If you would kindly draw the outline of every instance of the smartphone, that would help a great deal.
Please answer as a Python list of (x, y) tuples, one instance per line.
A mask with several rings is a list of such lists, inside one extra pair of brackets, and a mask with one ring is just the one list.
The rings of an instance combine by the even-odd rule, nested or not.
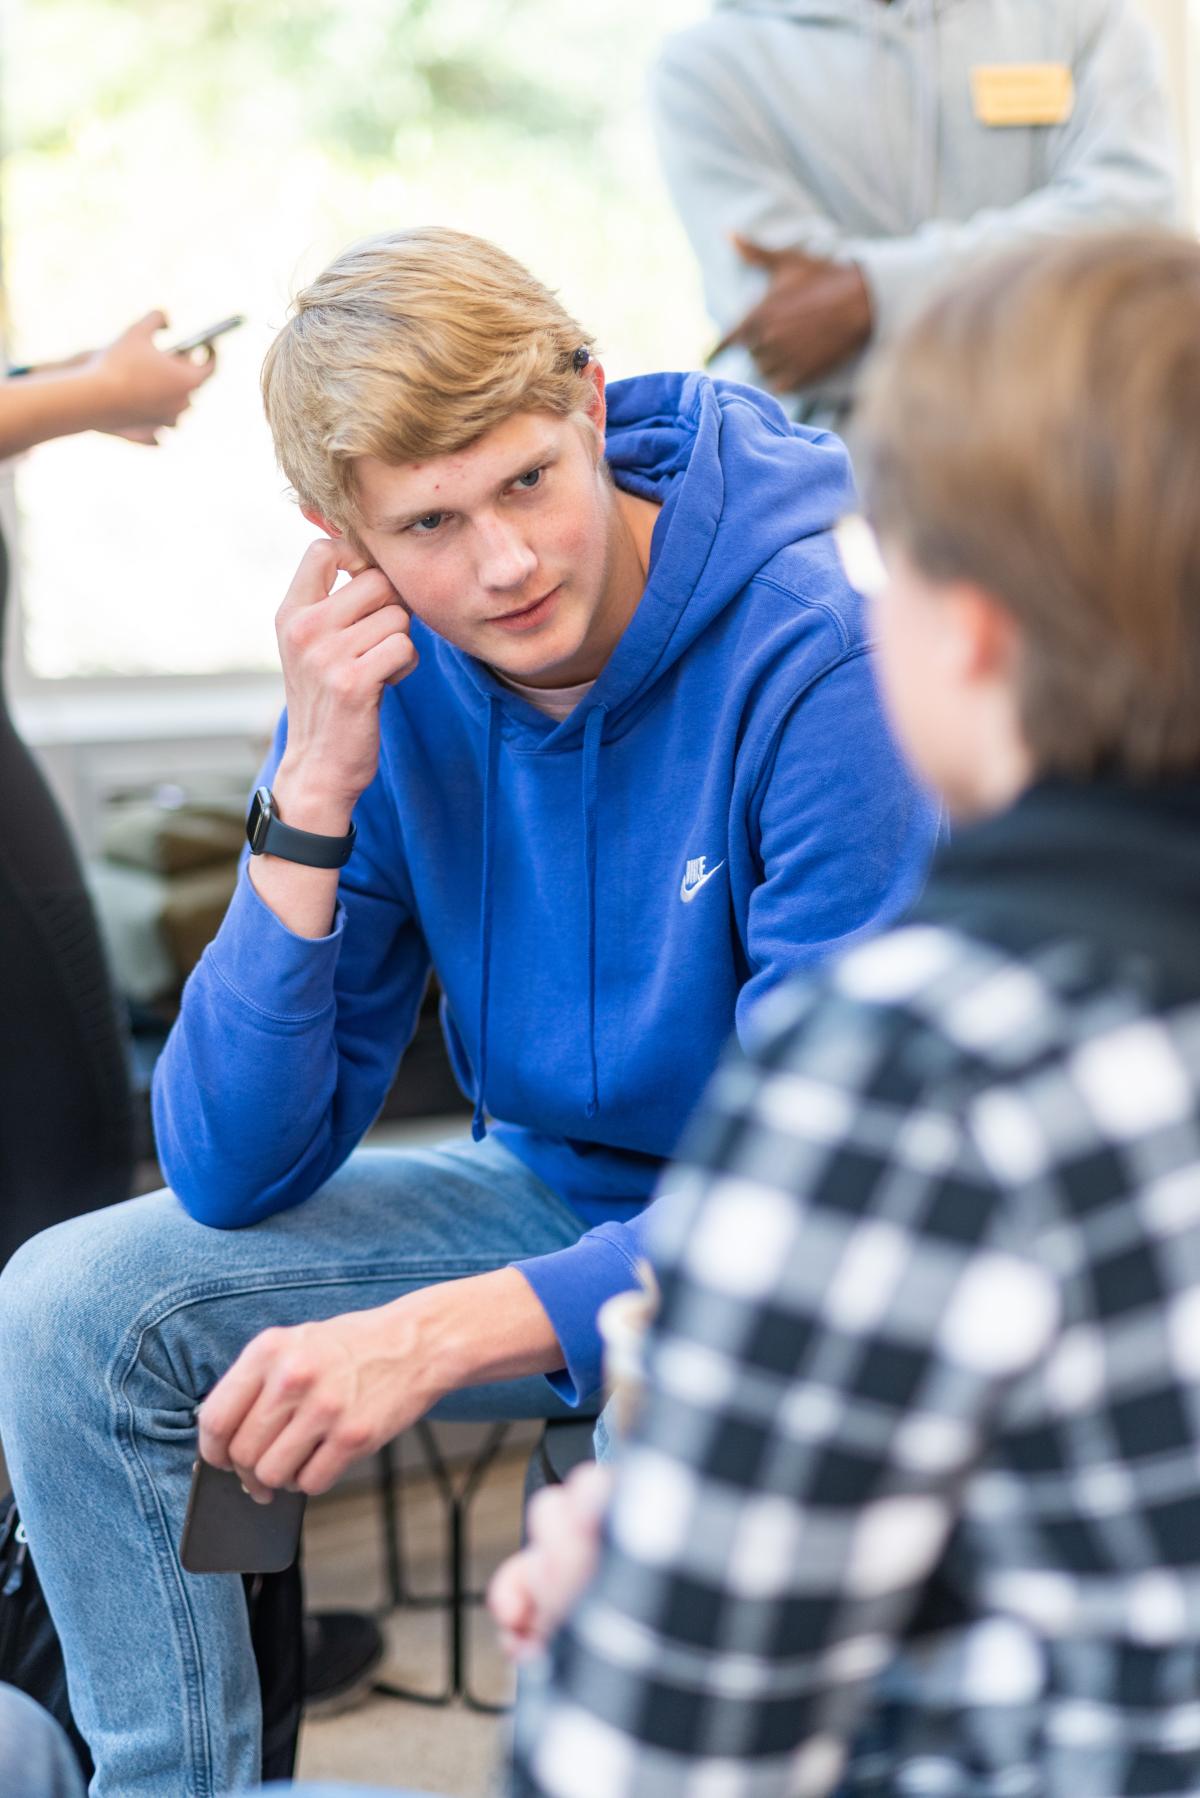
[(210, 347), (216, 338), (242, 325), (245, 321), (244, 315), (231, 315), (184, 339), (170, 346), (167, 353), (179, 355), (188, 354), (202, 347)]
[(180, 1563), (190, 1573), (264, 1573), (281, 1571), (292, 1564), (298, 1552), (306, 1494), (278, 1490), (269, 1504), (259, 1504), (247, 1493), (236, 1474), (199, 1459), (194, 1463), (188, 1506), (180, 1542)]

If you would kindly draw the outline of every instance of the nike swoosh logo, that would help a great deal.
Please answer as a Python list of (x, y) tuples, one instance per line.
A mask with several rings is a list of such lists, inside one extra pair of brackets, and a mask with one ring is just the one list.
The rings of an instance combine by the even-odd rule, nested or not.
[(685, 903), (690, 903), (706, 882), (712, 878), (725, 865), (723, 861), (715, 867), (709, 870), (689, 887), (687, 884), (686, 875), (681, 883), (680, 894), (681, 900)]

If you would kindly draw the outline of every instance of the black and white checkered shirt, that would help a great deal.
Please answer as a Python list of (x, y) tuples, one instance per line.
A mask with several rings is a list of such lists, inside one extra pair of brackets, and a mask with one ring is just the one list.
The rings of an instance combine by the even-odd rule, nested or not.
[(1020, 945), (936, 920), (913, 923), (852, 954), (823, 983), (770, 1000), (757, 1052), (724, 1065), (686, 1150), (658, 1244), (665, 1306), (650, 1347), (650, 1388), (640, 1428), (624, 1454), (600, 1576), (553, 1650), (550, 1694), (529, 1768), (534, 1788), (558, 1798), (802, 1798), (835, 1791), (912, 1798), (1116, 1798), (1200, 1793), (1200, 980), (1165, 980), (1150, 927), (1145, 955), (1041, 927)]

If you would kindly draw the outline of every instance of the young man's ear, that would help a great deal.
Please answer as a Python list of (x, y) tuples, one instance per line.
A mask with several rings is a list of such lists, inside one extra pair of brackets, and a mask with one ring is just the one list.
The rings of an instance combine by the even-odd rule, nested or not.
[(986, 590), (972, 583), (958, 582), (948, 597), (955, 613), (954, 650), (961, 674), (972, 683), (1010, 683), (1015, 673), (1020, 637), (1019, 627), (1009, 611)]
[(303, 517), (314, 526), (333, 539), (341, 539), (345, 533), (327, 520), (313, 508), (301, 505), (300, 509)]
[(336, 543), (346, 545), (347, 553), (359, 559), (357, 564), (344, 555), (340, 565), (350, 573), (358, 573), (375, 565), (369, 552), (358, 540), (353, 532), (336, 526), (314, 509), (302, 506), (300, 510), (305, 519)]
[(605, 394), (606, 378), (602, 365), (593, 358), (587, 368), (585, 378), (590, 382), (590, 391), (584, 408), (594, 429), (601, 454), (604, 449), (606, 425), (606, 401)]

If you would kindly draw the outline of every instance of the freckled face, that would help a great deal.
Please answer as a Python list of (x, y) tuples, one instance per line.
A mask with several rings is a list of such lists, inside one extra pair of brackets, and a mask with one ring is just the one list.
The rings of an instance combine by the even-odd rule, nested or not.
[(390, 465), (369, 456), (355, 464), (361, 542), (416, 617), (450, 643), (518, 680), (532, 684), (569, 685), (595, 677), (609, 650), (606, 589), (615, 512), (598, 439), (579, 419), (524, 412), (510, 418), (463, 451), (418, 464)]

